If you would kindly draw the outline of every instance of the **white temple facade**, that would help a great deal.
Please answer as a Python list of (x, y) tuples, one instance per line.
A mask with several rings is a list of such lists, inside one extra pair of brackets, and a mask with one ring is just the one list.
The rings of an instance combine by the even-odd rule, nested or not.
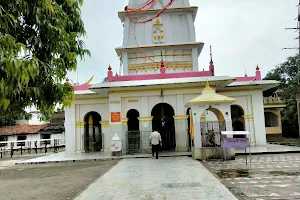
[[(198, 58), (205, 43), (196, 40), (194, 22), (197, 12), (197, 7), (191, 6), (188, 0), (175, 0), (162, 14), (148, 22), (143, 23), (166, 7), (170, 0), (159, 0), (146, 12), (131, 11), (129, 8), (138, 8), (144, 5), (147, 0), (130, 0), (126, 11), (119, 12), (119, 17), (124, 24), (124, 34), (122, 46), (115, 49), (120, 58), (123, 65), (122, 73), (113, 76), (112, 67), (108, 66), (108, 82), (92, 85), (88, 83), (74, 87), (75, 99), (71, 107), (65, 109), (66, 147), (68, 152), (110, 151), (110, 140), (116, 132), (122, 140), (122, 153), (149, 152), (149, 135), (155, 128), (161, 133), (163, 140), (162, 151), (193, 151), (194, 159), (199, 159), (198, 154), (205, 145), (205, 134), (210, 131), (216, 133), (216, 139), (222, 130), (250, 131), (250, 145), (266, 145), (266, 138), (263, 97), (262, 92), (278, 85), (277, 81), (262, 81), (258, 65), (253, 76), (231, 77), (227, 75), (221, 76), (214, 76), (215, 67), (211, 59), (209, 65), (199, 67)], [(216, 141), (216, 146), (221, 145)], [(198, 71), (203, 68), (207, 70)]]

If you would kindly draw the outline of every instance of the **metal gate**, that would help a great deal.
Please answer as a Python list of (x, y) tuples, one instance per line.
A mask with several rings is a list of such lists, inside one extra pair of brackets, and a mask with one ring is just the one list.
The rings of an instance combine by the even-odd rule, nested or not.
[(204, 147), (220, 147), (221, 145), (221, 131), (225, 131), (226, 129), (225, 121), (203, 121), (205, 122), (200, 122), (201, 133), (202, 145)]
[(127, 141), (129, 154), (140, 153), (141, 151), (141, 132), (139, 131), (128, 131), (126, 132), (127, 136)]
[(93, 134), (84, 134), (83, 136), (84, 146), (85, 152), (98, 152), (103, 150), (103, 144), (104, 140), (103, 136), (105, 136), (101, 133), (97, 133)]

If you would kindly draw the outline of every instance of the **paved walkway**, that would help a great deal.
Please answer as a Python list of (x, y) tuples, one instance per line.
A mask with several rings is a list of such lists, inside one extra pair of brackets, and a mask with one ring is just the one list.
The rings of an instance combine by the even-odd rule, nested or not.
[(235, 196), (224, 186), (199, 162), (187, 157), (180, 157), (176, 158), (161, 158), (157, 160), (149, 158), (143, 159), (126, 159), (121, 161), (114, 167), (90, 186), (80, 195), (75, 200), (113, 200), (115, 199), (130, 200), (128, 199), (137, 200), (141, 199), (146, 200), (190, 200), (194, 199), (225, 200), (236, 200)]
[[(75, 153), (59, 152), (61, 153), (56, 153), (49, 155), (31, 159), (26, 160), (19, 163), (20, 164), (29, 164), (42, 163), (63, 162), (83, 161), (96, 160), (110, 160), (115, 159), (119, 160), (120, 159), (141, 158), (151, 158), (152, 154), (137, 154), (131, 155), (113, 156), (112, 157), (111, 152), (103, 152), (83, 153)], [(175, 157), (186, 156), (190, 156), (193, 154), (190, 152), (160, 152), (159, 156), (162, 157)]]
[(235, 159), (237, 160), (227, 161), (225, 166), (222, 161), (213, 161), (205, 162), (210, 168), (214, 170), (216, 174), (223, 178), (222, 182), (229, 187), (236, 190), (236, 193), (241, 194), (248, 199), (264, 200), (275, 199), (300, 199), (300, 153), (293, 153), (291, 154), (275, 154), (253, 155), (251, 160), (252, 166), (245, 166), (245, 156), (239, 156)]
[[(296, 152), (300, 152), (300, 147), (295, 146), (279, 145), (272, 144), (268, 144), (264, 146), (255, 146), (251, 147), (251, 153), (255, 154), (272, 153), (286, 153), (291, 152), (289, 153)], [(243, 154), (245, 153), (244, 149), (237, 149), (236, 152), (238, 154)], [(248, 154), (248, 150), (247, 148), (247, 152)]]

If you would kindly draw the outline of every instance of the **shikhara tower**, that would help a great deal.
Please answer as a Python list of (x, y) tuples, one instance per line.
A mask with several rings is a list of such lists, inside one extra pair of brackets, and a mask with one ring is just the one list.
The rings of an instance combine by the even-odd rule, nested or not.
[[(179, 72), (198, 71), (198, 58), (202, 50), (204, 43), (196, 41), (194, 21), (197, 13), (197, 7), (191, 7), (189, 1), (190, 0), (174, 0), (168, 8), (159, 16), (146, 23), (139, 23), (151, 18), (170, 3), (170, 0), (157, 0), (155, 4), (147, 12), (143, 11), (142, 12), (131, 10), (127, 12), (125, 10), (118, 13), (119, 17), (123, 23), (124, 31), (123, 43), (121, 47), (116, 48), (116, 51), (121, 60), (123, 66), (121, 71), (123, 75), (144, 74), (151, 74), (159, 73), (160, 63), (163, 59), (166, 68), (166, 72)], [(128, 8), (137, 8), (145, 4), (148, 0), (129, 0)]]

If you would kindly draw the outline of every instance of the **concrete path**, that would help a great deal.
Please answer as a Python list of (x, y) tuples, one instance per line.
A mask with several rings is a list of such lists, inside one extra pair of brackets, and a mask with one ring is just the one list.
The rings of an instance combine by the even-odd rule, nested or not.
[[(59, 153), (54, 153), (50, 155), (45, 156), (26, 160), (19, 163), (17, 164), (28, 164), (45, 163), (66, 162), (82, 161), (101, 160), (118, 160), (122, 159), (143, 158), (151, 158), (152, 154), (137, 154), (131, 155), (113, 156), (112, 157), (111, 152), (104, 152), (82, 153), (73, 153), (61, 152)], [(193, 154), (190, 152), (160, 152), (159, 156), (162, 157), (175, 157), (186, 156), (190, 156)]]
[[(268, 144), (264, 146), (251, 146), (251, 153), (254, 154), (266, 154), (271, 153), (269, 154), (280, 153), (300, 153), (300, 147), (295, 146), (279, 145), (272, 144)], [(245, 154), (245, 153), (244, 149), (236, 149), (236, 153), (239, 154)], [(247, 155), (249, 151), (247, 148)]]
[(194, 199), (219, 200), (236, 200), (235, 196), (224, 186), (199, 162), (187, 157), (182, 157), (176, 158), (159, 158), (158, 160), (149, 158), (141, 159), (126, 159), (121, 161), (108, 172), (95, 182), (76, 198), (76, 200), (112, 200), (116, 199), (123, 200), (137, 200), (141, 199), (146, 200), (190, 200)]

